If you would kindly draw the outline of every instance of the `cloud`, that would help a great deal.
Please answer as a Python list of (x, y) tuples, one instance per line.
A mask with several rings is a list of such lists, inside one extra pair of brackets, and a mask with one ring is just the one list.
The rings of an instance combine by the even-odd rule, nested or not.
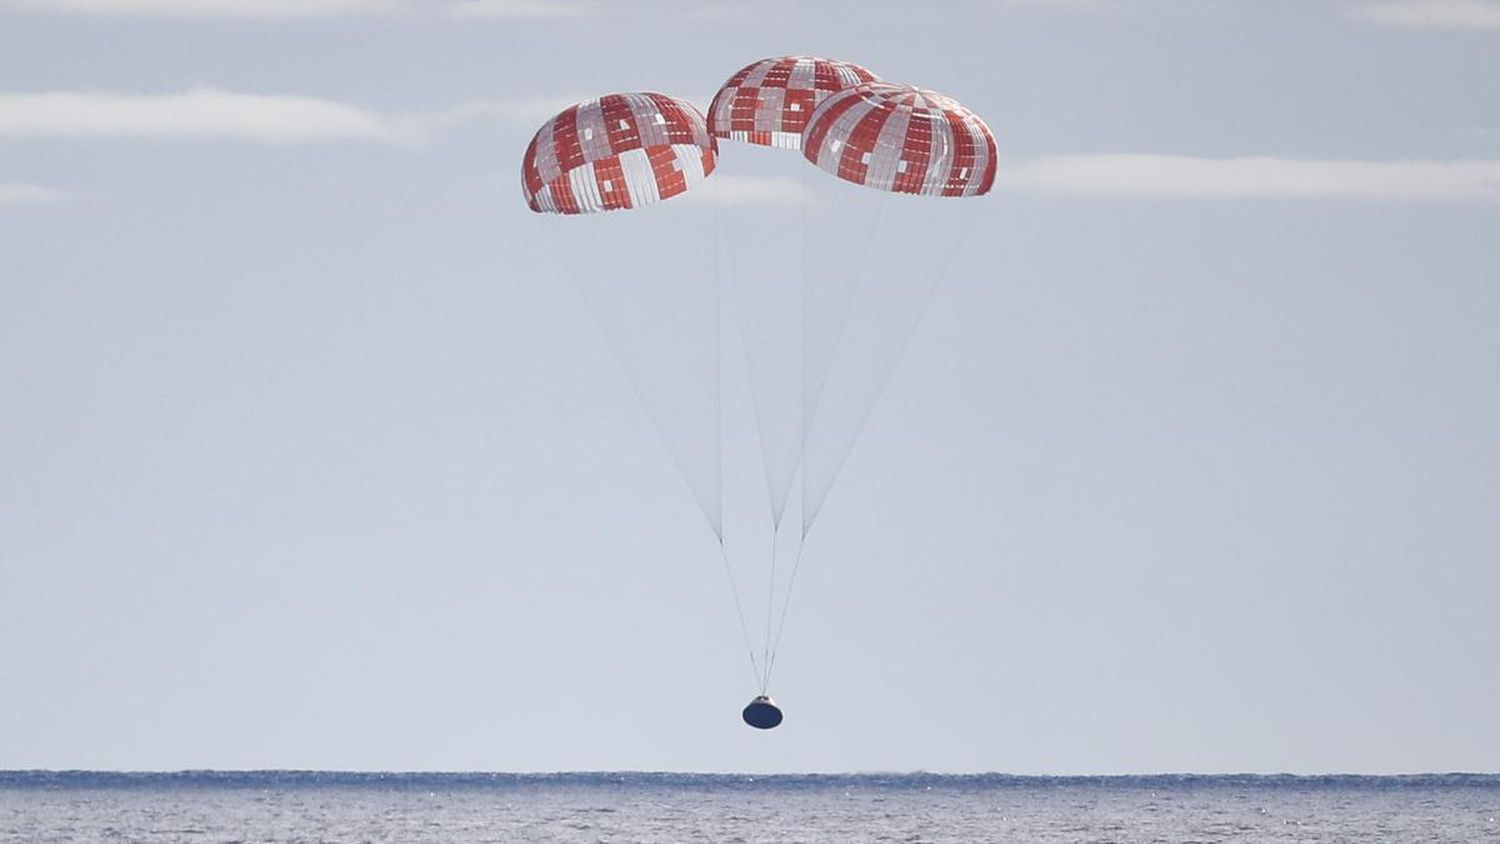
[(308, 97), (244, 94), (201, 86), (182, 94), (140, 95), (100, 92), (56, 92), (33, 94), (0, 94), (0, 138), (55, 138), (124, 137), (171, 139), (234, 139), (270, 143), (295, 143), (341, 140), (402, 141), (400, 129), (386, 118), (355, 106)]
[(53, 92), (29, 94), (0, 94), (0, 140), (38, 138), (90, 138), (199, 140), (234, 140), (281, 144), (339, 141), (368, 141), (411, 145), (423, 143), (438, 133), (486, 123), (534, 128), (566, 107), (588, 97), (580, 93), (539, 96), (497, 101), (471, 101), (427, 112), (381, 113), (350, 104), (305, 96), (248, 94), (201, 86), (179, 94), (145, 95), (110, 92)]
[(524, 126), (538, 126), (569, 106), (587, 99), (588, 95), (580, 93), (561, 95), (541, 96), (498, 101), (472, 101), (440, 110), (414, 115), (408, 118), (424, 134), (482, 121), (495, 121)]
[(1394, 0), (1394, 2), (1368, 3), (1351, 9), (1350, 14), (1359, 19), (1383, 25), (1417, 29), (1463, 29), (1500, 30), (1500, 3), (1495, 0)]
[(0, 207), (26, 205), (43, 205), (56, 204), (71, 198), (70, 194), (59, 190), (21, 183), (0, 183)]
[(1100, 9), (1114, 7), (1116, 4), (1115, 0), (989, 0), (991, 5), (1000, 7), (1048, 9), (1053, 8), (1076, 9)]
[(772, 178), (737, 176), (716, 172), (701, 184), (683, 196), (704, 203), (718, 205), (748, 205), (759, 204), (786, 205), (799, 203), (802, 199), (802, 186), (798, 179), (787, 177), (776, 177)]
[(675, 6), (660, 13), (658, 19), (671, 23), (681, 25), (701, 24), (706, 25), (728, 25), (753, 23), (761, 12), (755, 7), (744, 5), (712, 4), (705, 2), (695, 2), (684, 6)]
[(560, 0), (461, 0), (448, 6), (449, 12), (455, 16), (469, 18), (495, 18), (500, 17), (511, 18), (574, 17), (582, 14), (582, 7), (577, 4)]
[(0, 0), (0, 9), (106, 16), (229, 18), (245, 20), (277, 21), (359, 15), (410, 14), (445, 14), (465, 18), (527, 18), (570, 17), (582, 14), (583, 6), (568, 0), (410, 0)]
[(0, 8), (63, 13), (121, 16), (190, 17), (223, 17), (258, 20), (275, 20), (393, 12), (407, 5), (399, 0), (0, 0)]
[(1435, 200), (1500, 200), (1500, 160), (1411, 161), (1303, 160), (1262, 157), (1216, 159), (1167, 155), (1117, 154), (1045, 157), (1002, 168), (999, 186), (1010, 190), (1089, 196), (1192, 198), (1299, 198)]

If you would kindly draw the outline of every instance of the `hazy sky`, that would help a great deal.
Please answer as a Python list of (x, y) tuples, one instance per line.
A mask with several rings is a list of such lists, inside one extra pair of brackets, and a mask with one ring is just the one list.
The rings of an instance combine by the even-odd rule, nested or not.
[[(1500, 768), (1500, 216), (1500, 1), (955, 0), (943, 3), (464, 0), (0, 0), (0, 767), (1003, 771), (1021, 773), (1484, 770)], [(792, 52), (832, 56), (954, 95), (986, 118), (999, 139), (1002, 178), (898, 366), (810, 537), (774, 685), (788, 722), (770, 734), (746, 729), (737, 712), (754, 692), (717, 542), (519, 192), (519, 158), (536, 125), (572, 100), (614, 90), (658, 90), (706, 103), (727, 75), (755, 58)], [(723, 181), (717, 203), (740, 213), (790, 213), (788, 183), (756, 173)], [(730, 476), (725, 500), (748, 500), (757, 480)]]

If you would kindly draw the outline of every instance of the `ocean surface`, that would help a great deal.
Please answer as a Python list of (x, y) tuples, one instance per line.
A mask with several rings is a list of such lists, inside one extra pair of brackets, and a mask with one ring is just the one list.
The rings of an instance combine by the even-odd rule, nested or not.
[(489, 774), (265, 772), (110, 773), (104, 772), (0, 772), (0, 840), (22, 842), (161, 841), (214, 842), (601, 842), (1500, 842), (1500, 775), (1328, 776), (1023, 777), (999, 775), (705, 775), (645, 773)]

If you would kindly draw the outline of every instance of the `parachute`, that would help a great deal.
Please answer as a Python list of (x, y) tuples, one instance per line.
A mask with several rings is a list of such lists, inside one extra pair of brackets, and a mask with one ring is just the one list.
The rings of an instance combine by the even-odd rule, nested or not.
[(789, 56), (764, 59), (751, 63), (731, 76), (714, 97), (708, 113), (709, 128), (716, 137), (759, 145), (800, 149), (803, 131), (813, 110), (830, 95), (862, 83), (876, 81), (875, 74), (856, 64), (815, 57)]
[(993, 185), (997, 162), (995, 141), (988, 127), (972, 112), (948, 96), (907, 85), (873, 82), (852, 87), (827, 98), (807, 122), (803, 152), (808, 161), (846, 181), (883, 191), (949, 197), (973, 196), (987, 193)]
[[(997, 157), (994, 136), (978, 116), (951, 98), (928, 90), (884, 82), (860, 65), (824, 58), (785, 55), (752, 62), (729, 77), (704, 115), (685, 101), (654, 93), (614, 94), (571, 106), (540, 127), (523, 158), (523, 196), (540, 218), (567, 216), (569, 222), (540, 226), (604, 335), (712, 529), (727, 574), (758, 695), (743, 712), (745, 722), (765, 730), (781, 724), (781, 711), (767, 695), (809, 533), (937, 285), (974, 222), (975, 203), (933, 201), (984, 195), (994, 184)], [(753, 431), (769, 520), (757, 523), (732, 505), (753, 499), (725, 441), (740, 430)], [(773, 203), (735, 196), (745, 185), (780, 189)], [(727, 426), (725, 410), (749, 406), (751, 419)], [(741, 374), (748, 400), (730, 395)], [(765, 596), (747, 617), (745, 597)], [(752, 589), (740, 588), (747, 570)]]
[(688, 102), (650, 92), (607, 95), (569, 107), (540, 127), (523, 157), (523, 188), (528, 205), (533, 211), (572, 214), (634, 208), (673, 197), (702, 182), (714, 170), (716, 145), (701, 114)]

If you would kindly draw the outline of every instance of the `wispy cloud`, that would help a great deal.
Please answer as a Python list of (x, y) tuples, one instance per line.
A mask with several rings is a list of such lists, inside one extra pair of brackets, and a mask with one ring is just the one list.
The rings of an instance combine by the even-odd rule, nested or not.
[(1217, 159), (1166, 155), (1118, 154), (1045, 157), (1002, 168), (999, 186), (1011, 190), (1090, 196), (1193, 198), (1315, 198), (1385, 200), (1500, 200), (1500, 160), (1410, 161), (1306, 160), (1260, 157)]
[(1449, 29), (1500, 30), (1500, 0), (1393, 0), (1389, 2), (1367, 3), (1350, 8), (1349, 13), (1356, 18), (1383, 25), (1419, 29)]
[(574, 17), (584, 13), (587, 4), (570, 0), (0, 0), (0, 9), (83, 15), (149, 17), (224, 18), (267, 22), (363, 15), (443, 15), (464, 18), (543, 18)]
[(541, 96), (495, 101), (472, 101), (443, 109), (411, 116), (407, 119), (424, 134), (478, 122), (492, 121), (525, 126), (539, 125), (569, 106), (587, 99), (588, 95), (579, 93), (561, 95)]
[(200, 86), (181, 94), (141, 95), (100, 92), (55, 92), (32, 94), (0, 94), (0, 138), (57, 137), (128, 137), (174, 139), (235, 139), (271, 143), (295, 143), (338, 140), (402, 140), (399, 127), (383, 116), (351, 105), (308, 97), (248, 94)]
[(27, 205), (47, 205), (60, 203), (72, 197), (68, 192), (24, 183), (0, 183), (0, 207)]
[(101, 91), (0, 94), (0, 140), (36, 138), (90, 138), (188, 140), (232, 140), (279, 144), (348, 141), (419, 144), (440, 133), (481, 123), (534, 127), (571, 104), (587, 98), (582, 94), (567, 94), (492, 101), (472, 101), (434, 110), (402, 113), (379, 112), (356, 105), (306, 96), (250, 94), (200, 86), (180, 94), (131, 94)]
[(218, 17), (257, 20), (275, 20), (322, 17), (355, 14), (387, 13), (399, 10), (407, 5), (403, 0), (0, 0), (0, 9), (12, 9), (64, 13), (121, 16), (190, 17)]
[(746, 4), (732, 4), (701, 2), (693, 2), (688, 4), (671, 6), (661, 12), (659, 19), (669, 23), (691, 25), (731, 25), (752, 23), (758, 15), (764, 12), (757, 7)]
[(455, 16), (469, 18), (515, 18), (574, 17), (583, 13), (583, 6), (577, 3), (560, 0), (460, 0), (447, 6), (449, 12)]
[(802, 185), (796, 178), (778, 177), (773, 178), (738, 176), (717, 172), (684, 197), (690, 199), (714, 205), (785, 205), (799, 203), (802, 198)]
[(1100, 9), (1111, 8), (1117, 5), (1117, 0), (988, 0), (990, 5), (1000, 7), (1042, 9)]

